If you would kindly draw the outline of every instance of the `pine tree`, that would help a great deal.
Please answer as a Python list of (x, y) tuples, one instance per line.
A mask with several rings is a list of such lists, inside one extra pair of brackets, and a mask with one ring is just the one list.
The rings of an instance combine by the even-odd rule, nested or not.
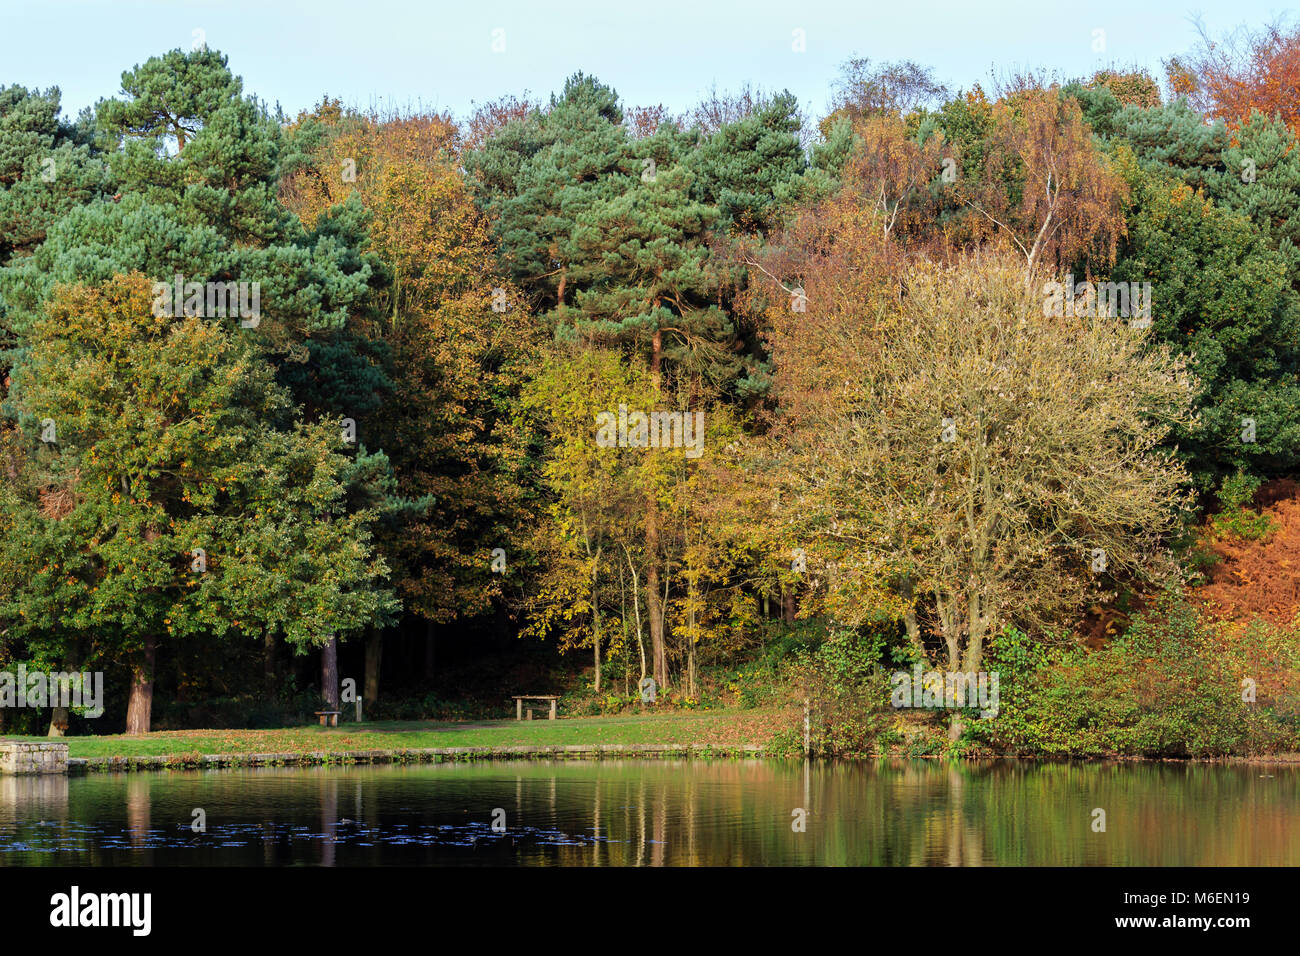
[(1249, 218), (1289, 264), (1294, 285), (1300, 290), (1300, 141), (1292, 130), (1278, 118), (1271, 118), (1253, 109), (1248, 120), (1233, 131), (1231, 143), (1221, 153), (1225, 174), (1214, 183), (1212, 194), (1218, 203)]
[[(122, 148), (111, 157), (119, 194), (75, 207), (50, 227), (46, 241), (30, 256), (14, 263), (0, 275), (0, 290), (8, 310), (8, 323), (19, 334), (40, 315), (41, 306), (58, 283), (101, 282), (116, 274), (138, 271), (158, 282), (234, 282), (256, 283), (261, 292), (258, 334), (270, 349), (281, 351), (315, 331), (342, 327), (369, 289), (373, 268), (358, 251), (364, 239), (364, 215), (359, 205), (335, 211), (308, 230), (277, 201), (283, 133), (261, 106), (239, 94), (240, 84), (225, 67), (225, 57), (207, 50), (156, 57), (122, 78), (130, 100), (101, 101), (96, 119), (101, 136), (113, 136)], [(185, 148), (170, 154), (169, 138)]]
[(692, 191), (693, 199), (717, 209), (717, 228), (721, 231), (766, 232), (776, 224), (782, 199), (789, 201), (795, 193), (794, 183), (809, 166), (799, 139), (801, 125), (796, 98), (787, 91), (780, 94), (749, 115), (735, 122), (724, 124), (690, 153), (688, 162), (695, 175)]
[(1242, 469), (1267, 478), (1292, 471), (1300, 462), (1300, 299), (1292, 288), (1287, 261), (1246, 217), (1222, 208), (1187, 185), (1131, 169), (1134, 205), (1128, 220), (1128, 233), (1110, 279), (1152, 284), (1152, 335), (1193, 358), (1193, 368), (1201, 382), (1199, 427), (1177, 430), (1174, 439), (1200, 489), (1211, 490), (1222, 477)]

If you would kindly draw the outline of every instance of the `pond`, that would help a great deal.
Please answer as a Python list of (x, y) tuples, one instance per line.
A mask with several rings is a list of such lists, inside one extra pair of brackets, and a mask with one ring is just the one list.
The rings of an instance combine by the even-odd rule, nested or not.
[(751, 760), (629, 760), (621, 761), (520, 761), (372, 767), (231, 770), (54, 777), (0, 777), (0, 865), (332, 866), (411, 865), (570, 865), (575, 866), (806, 865), (958, 866), (981, 865), (1300, 865), (1300, 768), (1295, 765), (887, 761), (831, 763)]

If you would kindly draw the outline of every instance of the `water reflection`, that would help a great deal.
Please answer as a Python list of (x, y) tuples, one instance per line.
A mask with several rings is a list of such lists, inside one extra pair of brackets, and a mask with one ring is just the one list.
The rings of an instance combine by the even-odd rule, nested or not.
[[(1247, 765), (962, 763), (902, 760), (862, 763), (671, 760), (667, 761), (519, 762), (349, 769), (267, 769), (82, 777), (0, 777), (0, 865), (304, 865), (341, 866), (390, 864), (652, 866), (675, 865), (1300, 865), (1300, 767)], [(1106, 810), (1107, 832), (1092, 832), (1093, 808)], [(794, 809), (806, 810), (806, 830), (798, 833), (791, 823)], [(196, 807), (206, 813), (206, 833), (191, 830)], [(497, 809), (505, 815), (505, 833), (491, 826)]]

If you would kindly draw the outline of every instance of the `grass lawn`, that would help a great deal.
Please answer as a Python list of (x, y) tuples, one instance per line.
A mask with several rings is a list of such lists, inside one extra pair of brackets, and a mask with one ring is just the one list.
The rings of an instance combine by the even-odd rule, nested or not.
[[(776, 733), (796, 726), (794, 711), (754, 710), (679, 712), (549, 720), (460, 722), (407, 721), (343, 724), (335, 729), (313, 726), (255, 730), (207, 730), (161, 731), (144, 736), (72, 736), (64, 738), (71, 758), (200, 754), (275, 753), (445, 747), (623, 744), (691, 744), (701, 746), (767, 745)], [(9, 736), (13, 740), (45, 741), (49, 738)]]

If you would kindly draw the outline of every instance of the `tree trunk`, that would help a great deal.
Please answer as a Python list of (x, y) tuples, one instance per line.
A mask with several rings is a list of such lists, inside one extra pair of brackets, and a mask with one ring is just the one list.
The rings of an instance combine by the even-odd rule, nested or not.
[(696, 657), (695, 645), (696, 641), (696, 621), (694, 585), (690, 584), (691, 592), (688, 598), (690, 609), (690, 632), (687, 637), (687, 654), (688, 658), (687, 665), (687, 695), (692, 698), (696, 697), (697, 691), (696, 684), (697, 680)]
[(365, 650), (364, 700), (367, 707), (373, 707), (378, 700), (382, 659), (382, 636), (377, 627), (368, 635)]
[(635, 567), (632, 562), (631, 555), (629, 551), (627, 554), (632, 580), (633, 605), (636, 624), (637, 638), (640, 655), (640, 676), (638, 685), (640, 689), (640, 682), (646, 677), (646, 660), (643, 636), (643, 631), (639, 603), (639, 582)]
[[(628, 637), (628, 622), (625, 581), (623, 567), (619, 563), (620, 593), (620, 604), (623, 642), (621, 646), (625, 649), (629, 646)], [(628, 685), (630, 669), (625, 662), (623, 669), (623, 680), (624, 698), (630, 694)], [(0, 711), (1, 717), (4, 711)]]
[[(62, 737), (66, 735), (69, 725), (69, 708), (54, 705), (47, 737)], [(67, 672), (75, 674), (78, 669), (80, 657), (79, 651), (74, 642), (73, 646), (64, 659), (64, 667)], [(53, 696), (54, 687), (50, 686), (51, 696)]]
[(926, 656), (913, 597), (914, 591), (911, 576), (904, 576), (900, 583), (900, 595), (908, 602), (904, 615), (905, 630), (909, 641), (917, 653), (918, 659), (925, 660)]
[(962, 712), (958, 709), (954, 709), (951, 715), (948, 731), (948, 738), (949, 742), (956, 742), (960, 737), (964, 730), (965, 723)]
[[(664, 644), (663, 610), (659, 593), (660, 583), (660, 567), (658, 513), (657, 497), (652, 486), (647, 496), (645, 525), (647, 570), (647, 606), (653, 657), (653, 675), (659, 689), (664, 689), (667, 685), (666, 654)], [(659, 391), (661, 379), (662, 341), (662, 331), (656, 328), (652, 341), (651, 375), (655, 393)], [(653, 307), (658, 308), (660, 300), (656, 300)]]
[(69, 722), (69, 712), (67, 708), (59, 706), (54, 706), (49, 727), (47, 733), (47, 737), (64, 737), (67, 731)]
[(338, 651), (337, 637), (331, 637), (328, 643), (323, 646), (321, 651), (322, 683), (321, 689), (322, 699), (327, 710), (339, 710), (340, 691), (339, 687), (337, 655)]
[(795, 596), (793, 586), (783, 586), (782, 595), (782, 618), (784, 623), (791, 624), (795, 623), (796, 609)]
[(602, 634), (600, 612), (600, 602), (596, 579), (599, 557), (601, 549), (597, 548), (597, 563), (593, 568), (593, 635), (595, 674), (595, 691), (598, 695), (601, 690), (601, 644)]
[(151, 711), (154, 681), (154, 672), (156, 653), (156, 639), (151, 633), (144, 637), (142, 650), (131, 666), (131, 684), (128, 702), (125, 734), (130, 735), (140, 735), (149, 733), (151, 726)]
[(983, 649), (989, 621), (985, 613), (986, 609), (981, 599), (982, 592), (976, 579), (972, 578), (968, 592), (968, 636), (962, 670), (968, 672), (978, 672), (982, 664)]
[(277, 695), (277, 678), (276, 645), (274, 632), (269, 628), (264, 632), (263, 645), (264, 690), (269, 700), (274, 700)]
[(950, 592), (940, 592), (935, 595), (936, 608), (940, 621), (940, 631), (944, 639), (947, 651), (947, 667), (949, 671), (958, 671), (961, 662), (960, 651), (960, 627), (956, 596)]
[(647, 503), (647, 513), (645, 526), (647, 567), (646, 579), (647, 609), (653, 656), (653, 675), (660, 688), (666, 687), (667, 681), (663, 613), (660, 594), (659, 539), (657, 500), (652, 492)]

